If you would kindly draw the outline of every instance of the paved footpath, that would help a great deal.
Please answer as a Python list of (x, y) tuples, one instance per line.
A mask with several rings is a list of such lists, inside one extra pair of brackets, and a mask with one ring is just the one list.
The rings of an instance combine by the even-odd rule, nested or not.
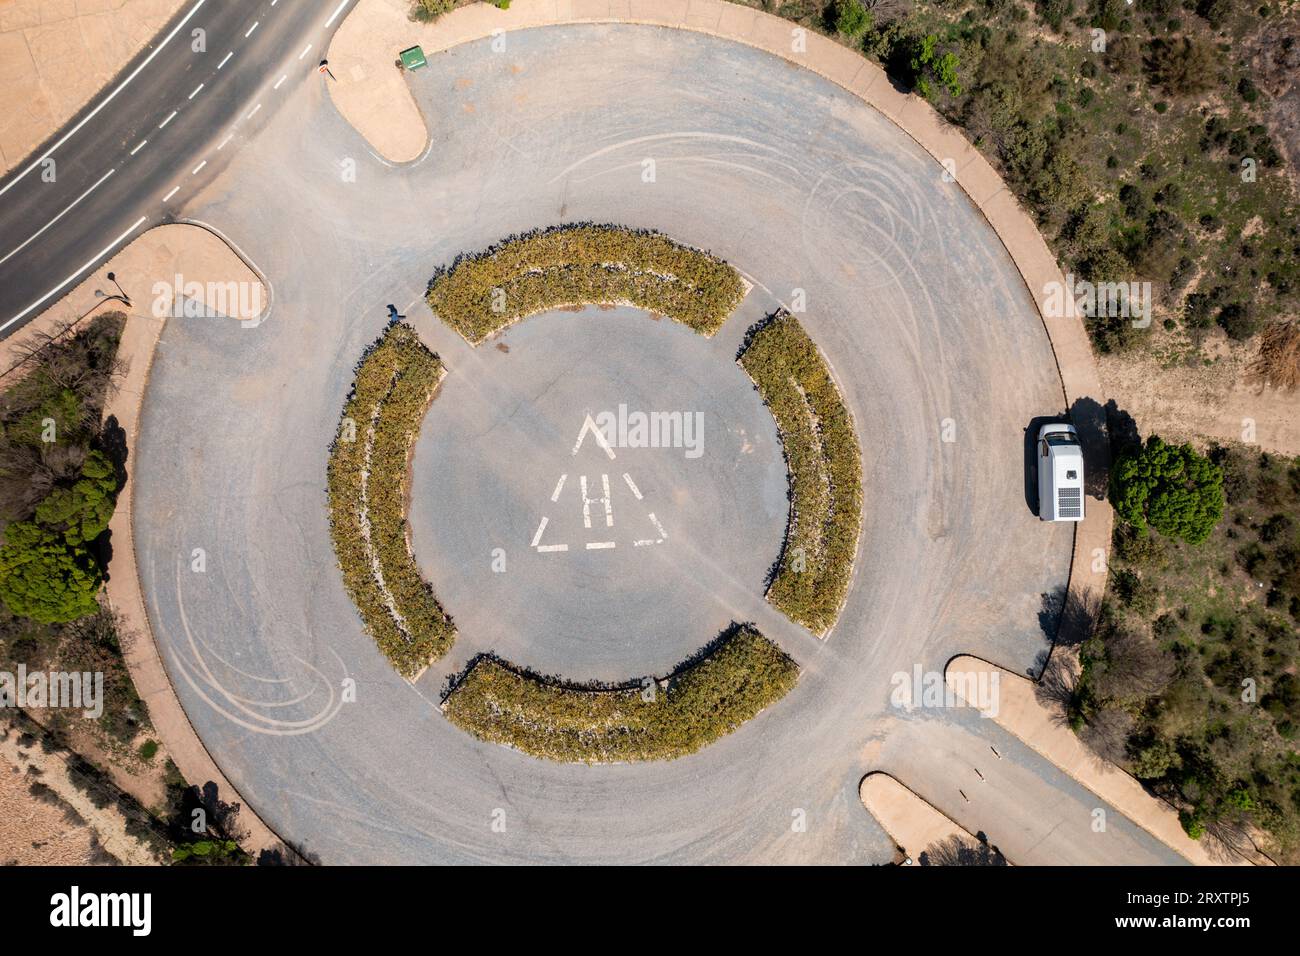
[[(215, 782), (221, 802), (243, 804), (238, 820), (249, 831), (244, 847), (254, 854), (282, 845), (280, 840), (236, 792), (195, 732), (162, 665), (141, 596), (133, 534), (133, 497), (132, 456), (138, 447), (139, 415), (157, 343), (174, 300), (172, 294), (178, 275), (190, 297), (203, 302), (207, 289), (224, 289), (226, 283), (241, 283), (261, 289), (260, 298), (246, 297), (244, 303), (269, 302), (261, 280), (217, 235), (198, 225), (170, 224), (148, 231), (99, 268), (60, 301), (0, 345), (0, 386), (22, 373), (17, 365), (24, 347), (40, 337), (68, 327), (79, 328), (99, 312), (122, 311), (128, 315), (118, 353), (128, 368), (104, 407), (103, 418), (116, 417), (128, 447), (127, 480), (119, 494), (117, 505), (109, 526), (113, 547), (105, 591), (108, 603), (124, 617), (126, 663), (163, 747), (188, 782), (200, 786)], [(117, 285), (106, 278), (111, 271), (132, 304), (108, 296), (117, 294)], [(260, 316), (236, 314), (215, 321), (253, 321)]]

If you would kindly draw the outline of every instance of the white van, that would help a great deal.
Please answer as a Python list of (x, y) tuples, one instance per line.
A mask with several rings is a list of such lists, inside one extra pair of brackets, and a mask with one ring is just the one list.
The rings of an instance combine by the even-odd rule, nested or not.
[(1037, 456), (1039, 517), (1045, 521), (1082, 521), (1085, 515), (1084, 496), (1084, 470), (1082, 448), (1075, 428), (1068, 424), (1053, 423), (1042, 426), (1039, 431)]

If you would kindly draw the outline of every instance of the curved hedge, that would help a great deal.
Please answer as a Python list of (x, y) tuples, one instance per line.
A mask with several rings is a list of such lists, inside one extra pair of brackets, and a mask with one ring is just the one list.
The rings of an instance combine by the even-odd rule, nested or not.
[(327, 475), (331, 534), (346, 588), (368, 632), (402, 676), (410, 678), (448, 651), (455, 637), (454, 626), (419, 573), (407, 542), (405, 504), (408, 456), (424, 415), (444, 372), (439, 359), (425, 348), (411, 326), (397, 323), (389, 327), (358, 364), (352, 393), (347, 402), (331, 452)]
[(610, 225), (580, 224), (552, 228), (514, 236), (482, 252), (460, 258), (431, 278), (426, 297), (432, 310), (473, 345), (528, 315), (560, 307), (595, 304), (627, 304), (675, 319), (702, 334), (713, 335), (746, 294), (744, 284), (736, 270), (711, 254), (679, 244), (661, 234)]
[(641, 684), (612, 687), (574, 685), (532, 674), (494, 657), (478, 657), (443, 703), (444, 713), (453, 723), (482, 740), (507, 745), (537, 757), (566, 762), (602, 763), (673, 759), (693, 752), (730, 733), (788, 692), (799, 676), (797, 664), (751, 626), (735, 626), (663, 681), (655, 683), (653, 698), (647, 701)]
[(751, 331), (739, 362), (755, 383), (777, 422), (790, 474), (790, 512), (785, 544), (768, 591), (768, 600), (793, 620), (822, 635), (835, 623), (847, 595), (860, 529), (862, 499), (860, 450), (850, 415), (818, 349), (794, 317), (781, 310)]

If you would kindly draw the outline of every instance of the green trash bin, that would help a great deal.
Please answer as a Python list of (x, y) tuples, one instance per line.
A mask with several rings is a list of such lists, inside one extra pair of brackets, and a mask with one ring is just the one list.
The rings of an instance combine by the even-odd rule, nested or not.
[(427, 65), (427, 61), (421, 47), (417, 45), (400, 52), (399, 56), (403, 67), (407, 70), (413, 70)]

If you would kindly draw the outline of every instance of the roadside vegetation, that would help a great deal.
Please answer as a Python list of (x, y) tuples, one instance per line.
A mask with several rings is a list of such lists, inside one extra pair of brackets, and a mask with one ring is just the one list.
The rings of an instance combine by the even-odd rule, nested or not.
[(346, 587), (368, 632), (401, 675), (411, 679), (450, 649), (455, 634), (453, 624), (422, 577), (411, 552), (407, 534), (406, 511), (409, 451), (444, 372), (439, 359), (424, 347), (411, 325), (394, 324), (371, 346), (357, 366), (353, 390), (345, 405), (339, 429), (332, 445), (327, 477), (331, 535)]
[(794, 686), (800, 670), (794, 661), (750, 626), (736, 625), (666, 678), (621, 686), (577, 685), (533, 674), (493, 657), (477, 657), (443, 702), (444, 714), (456, 725), (483, 740), (512, 747), (537, 757), (565, 762), (606, 763), (674, 759), (694, 752), (730, 733), (783, 696)]
[(751, 330), (739, 358), (772, 413), (780, 434), (789, 473), (790, 509), (785, 542), (768, 588), (767, 599), (791, 619), (822, 635), (834, 624), (844, 603), (852, 574), (861, 522), (861, 455), (851, 417), (817, 347), (794, 317), (782, 310)]
[(426, 297), (432, 311), (474, 345), (520, 319), (549, 309), (596, 304), (626, 304), (675, 319), (703, 335), (713, 335), (746, 294), (743, 280), (732, 267), (708, 253), (682, 245), (658, 233), (609, 225), (566, 225), (515, 236), (483, 252), (460, 257), (431, 278)]
[[(0, 549), (0, 671), (15, 674), (21, 664), (28, 670), (104, 674), (103, 711), (90, 735), (98, 748), (128, 760), (136, 738), (149, 728), (147, 713), (136, 692), (123, 658), (124, 635), (118, 616), (98, 602), (109, 553), (107, 527), (123, 477), (113, 424), (100, 425), (104, 402), (121, 370), (116, 355), (125, 317), (121, 312), (101, 313), (74, 334), (36, 337), (0, 391), (0, 520), (4, 542)], [(89, 722), (58, 708), (38, 708), (40, 721), (55, 733), (82, 732)]]
[[(1147, 459), (1139, 469), (1116, 469), (1117, 520), (1107, 593), (1091, 637), (1078, 649), (1082, 672), (1063, 696), (1072, 725), (1096, 752), (1124, 767), (1179, 809), (1188, 835), (1248, 849), (1255, 843), (1285, 862), (1300, 861), (1300, 684), (1295, 673), (1300, 662), (1300, 461), (1276, 457), (1247, 446), (1212, 447), (1206, 457), (1150, 439), (1144, 449), (1129, 451), (1119, 462)], [(1145, 532), (1130, 507), (1134, 485), (1149, 488)], [(1224, 520), (1212, 519), (1216, 500)]]
[(1294, 169), (1300, 140), (1293, 137), (1289, 170), (1286, 137), (1300, 115), (1300, 10), (1288, 3), (1221, 0), (841, 0), (734, 0), (788, 18), (864, 53), (965, 132), (1035, 219), (1064, 270), (1082, 281), (1153, 283), (1155, 321), (1150, 329), (1136, 328), (1128, 317), (1099, 315), (1087, 321), (1095, 348), (1101, 353), (1155, 347), (1162, 362), (1209, 363), (1203, 340), (1220, 329), (1232, 343), (1243, 343), (1300, 310), (1300, 213)]

